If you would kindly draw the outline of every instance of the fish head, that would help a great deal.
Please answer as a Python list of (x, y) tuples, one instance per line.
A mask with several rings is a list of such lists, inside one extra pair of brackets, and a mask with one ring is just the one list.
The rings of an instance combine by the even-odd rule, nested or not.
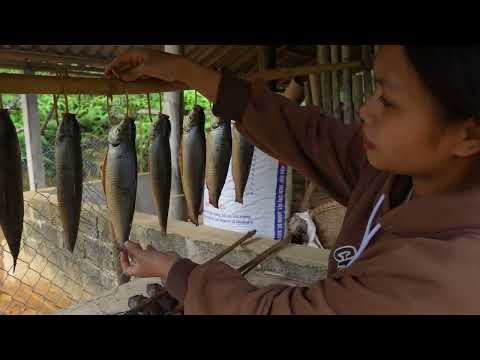
[(168, 116), (164, 114), (160, 114), (158, 119), (153, 125), (151, 133), (151, 140), (155, 139), (155, 138), (160, 136), (163, 137), (170, 137), (171, 130), (171, 126), (170, 121)]
[(119, 145), (123, 142), (128, 142), (132, 140), (135, 136), (135, 128), (134, 119), (127, 117), (118, 124), (111, 129), (108, 135), (108, 142), (115, 147)]
[(204, 128), (205, 124), (205, 115), (204, 110), (201, 106), (197, 105), (195, 105), (192, 111), (189, 115), (184, 122), (184, 131), (188, 131), (192, 128), (196, 126), (203, 128)]
[(225, 120), (215, 116), (213, 116), (211, 121), (211, 125), (212, 129), (215, 129), (223, 125), (225, 125), (230, 126), (230, 125), (229, 121)]
[(78, 133), (79, 129), (79, 125), (74, 114), (72, 114), (66, 113), (63, 118), (61, 123), (59, 126), (57, 133), (57, 137), (61, 140), (64, 138), (69, 137), (75, 137)]

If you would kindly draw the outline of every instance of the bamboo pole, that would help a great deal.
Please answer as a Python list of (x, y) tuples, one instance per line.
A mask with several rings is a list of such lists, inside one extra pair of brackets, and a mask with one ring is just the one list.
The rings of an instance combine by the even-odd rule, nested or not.
[[(118, 80), (99, 78), (89, 78), (75, 77), (61, 78), (54, 76), (46, 76), (15, 74), (0, 74), (0, 93), (13, 94), (21, 94), (30, 93), (35, 94), (76, 95), (80, 94), (97, 95), (122, 95), (128, 92), (128, 94), (138, 94), (181, 91), (190, 89), (187, 85), (180, 82), (168, 82), (159, 80), (149, 79), (132, 82), (126, 82)], [(237, 76), (247, 80), (262, 79), (266, 81), (282, 79), (321, 73), (327, 71), (347, 69), (357, 69), (362, 70), (364, 67), (360, 61), (341, 64), (331, 64), (274, 69), (265, 71), (250, 75), (241, 74)]]
[[(331, 76), (331, 72), (321, 72), (321, 83), (322, 103), (322, 107), (324, 111), (330, 118), (333, 114), (332, 107), (332, 95)], [(331, 63), (330, 54), (330, 50), (329, 46), (325, 45), (318, 45), (317, 48), (317, 60), (318, 64), (322, 65)]]
[(363, 73), (363, 81), (364, 95), (365, 95), (364, 102), (368, 98), (373, 95), (372, 76), (372, 47), (369, 45), (362, 45), (362, 60), (366, 67)]
[(353, 74), (352, 81), (352, 96), (354, 120), (356, 122), (360, 122), (360, 118), (359, 114), (360, 108), (363, 102), (363, 92), (362, 88), (363, 84), (363, 80), (360, 72), (356, 74)]
[[(339, 72), (335, 70), (332, 74), (332, 107), (333, 117), (337, 119), (341, 120), (341, 115), (342, 117), (340, 106), (340, 93)], [(330, 49), (331, 57), (331, 61), (333, 65), (339, 63), (339, 45), (331, 45)]]
[[(344, 68), (343, 71), (342, 78), (344, 99), (343, 100), (343, 120), (345, 124), (350, 124), (353, 120), (353, 115), (352, 92), (352, 72), (351, 68)], [(350, 61), (351, 51), (351, 47), (348, 45), (342, 45), (341, 50), (342, 62), (347, 63)]]
[[(169, 215), (170, 218), (181, 221), (187, 221), (187, 217), (186, 202), (181, 179), (181, 170), (180, 155), (184, 110), (184, 93), (180, 91), (167, 93), (163, 97), (160, 105), (163, 113), (169, 116), (171, 125), (170, 144), (172, 166), (171, 195)], [(165, 45), (165, 51), (177, 55), (183, 55), (185, 50), (183, 45)]]

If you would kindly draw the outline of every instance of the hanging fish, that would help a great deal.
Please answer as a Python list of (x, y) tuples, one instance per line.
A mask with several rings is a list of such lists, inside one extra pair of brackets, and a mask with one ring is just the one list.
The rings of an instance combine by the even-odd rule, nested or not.
[(123, 244), (129, 240), (136, 202), (137, 182), (137, 159), (135, 142), (136, 136), (136, 131), (134, 120), (130, 118), (127, 118), (119, 124), (111, 129), (108, 136), (108, 148), (103, 167), (103, 178), (102, 180), (105, 192), (108, 212), (113, 232), (114, 240), (118, 248), (123, 249)]
[(228, 173), (232, 150), (232, 136), (230, 122), (222, 120), (213, 116), (211, 129), (207, 137), (207, 149), (206, 172), (206, 183), (209, 195), (209, 203), (216, 208), (220, 205), (218, 204)]
[(199, 226), (198, 218), (202, 203), (205, 178), (206, 145), (205, 132), (205, 115), (203, 110), (200, 106), (196, 105), (192, 112), (184, 122), (182, 140), (182, 149), (181, 153), (182, 159), (182, 182), (186, 200), (188, 217), (195, 225)]
[(0, 214), (0, 225), (1, 227), (14, 261), (14, 272), (20, 250), (23, 227), (24, 210), (23, 187), (23, 183), (20, 148), (16, 130), (14, 125), (7, 110), (0, 109)]
[(235, 186), (236, 202), (243, 204), (243, 199), (251, 168), (252, 161), (255, 147), (239, 132), (235, 125), (233, 125), (232, 130), (232, 173)]
[(75, 115), (66, 113), (58, 129), (56, 137), (55, 162), (56, 168), (57, 193), (60, 215), (63, 227), (65, 245), (70, 252), (73, 252), (78, 234), (82, 201), (83, 173), (80, 127)]
[(158, 121), (153, 124), (152, 130), (150, 136), (149, 163), (150, 177), (154, 203), (157, 211), (158, 219), (162, 234), (166, 235), (167, 230), (168, 216), (170, 204), (171, 182), (172, 174), (171, 153), (169, 140), (171, 131), (171, 124), (167, 115), (161, 114)]

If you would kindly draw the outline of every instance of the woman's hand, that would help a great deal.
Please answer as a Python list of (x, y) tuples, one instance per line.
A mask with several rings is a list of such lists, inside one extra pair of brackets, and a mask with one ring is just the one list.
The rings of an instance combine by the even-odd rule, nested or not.
[(140, 278), (151, 277), (159, 277), (166, 280), (170, 271), (173, 266), (180, 258), (176, 253), (167, 253), (159, 252), (149, 245), (146, 250), (143, 250), (138, 243), (129, 241), (125, 243), (125, 249), (120, 256), (122, 270), (126, 275)]
[(105, 75), (110, 78), (117, 77), (125, 81), (134, 81), (143, 76), (152, 77), (167, 81), (173, 81), (177, 80), (175, 76), (175, 67), (183, 58), (180, 56), (170, 54), (157, 50), (139, 48), (126, 51), (113, 60), (106, 68)]
[(105, 75), (109, 78), (116, 77), (126, 81), (135, 81), (145, 76), (171, 82), (176, 81), (184, 83), (191, 89), (195, 89), (212, 102), (217, 102), (218, 88), (221, 78), (221, 74), (214, 70), (202, 66), (191, 61), (185, 57), (171, 54), (158, 50), (154, 50), (143, 48), (136, 48), (127, 51), (116, 58), (105, 68)]

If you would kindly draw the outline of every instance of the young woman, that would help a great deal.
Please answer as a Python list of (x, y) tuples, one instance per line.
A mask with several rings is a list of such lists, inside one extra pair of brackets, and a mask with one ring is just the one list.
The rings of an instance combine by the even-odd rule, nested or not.
[(170, 253), (157, 252), (151, 247), (144, 251), (136, 244), (129, 242), (121, 259), (126, 274), (138, 277), (158, 276), (164, 278), (169, 293), (184, 303), (187, 314), (480, 314), (480, 158), (480, 46), (382, 46), (375, 60), (376, 92), (361, 109), (362, 124), (344, 125), (339, 121), (326, 118), (318, 107), (300, 107), (287, 99), (270, 91), (263, 81), (248, 82), (204, 68), (182, 57), (155, 51), (133, 50), (118, 57), (105, 69), (108, 77), (114, 73), (131, 82), (144, 75), (169, 81), (181, 81), (200, 92), (215, 103), (214, 112), (219, 117), (236, 120), (243, 134), (261, 150), (295, 168), (305, 176), (324, 186), (336, 200), (348, 207), (343, 227), (330, 258), (328, 277), (306, 288), (281, 285), (257, 288), (248, 283), (238, 272), (221, 262), (199, 265)]

